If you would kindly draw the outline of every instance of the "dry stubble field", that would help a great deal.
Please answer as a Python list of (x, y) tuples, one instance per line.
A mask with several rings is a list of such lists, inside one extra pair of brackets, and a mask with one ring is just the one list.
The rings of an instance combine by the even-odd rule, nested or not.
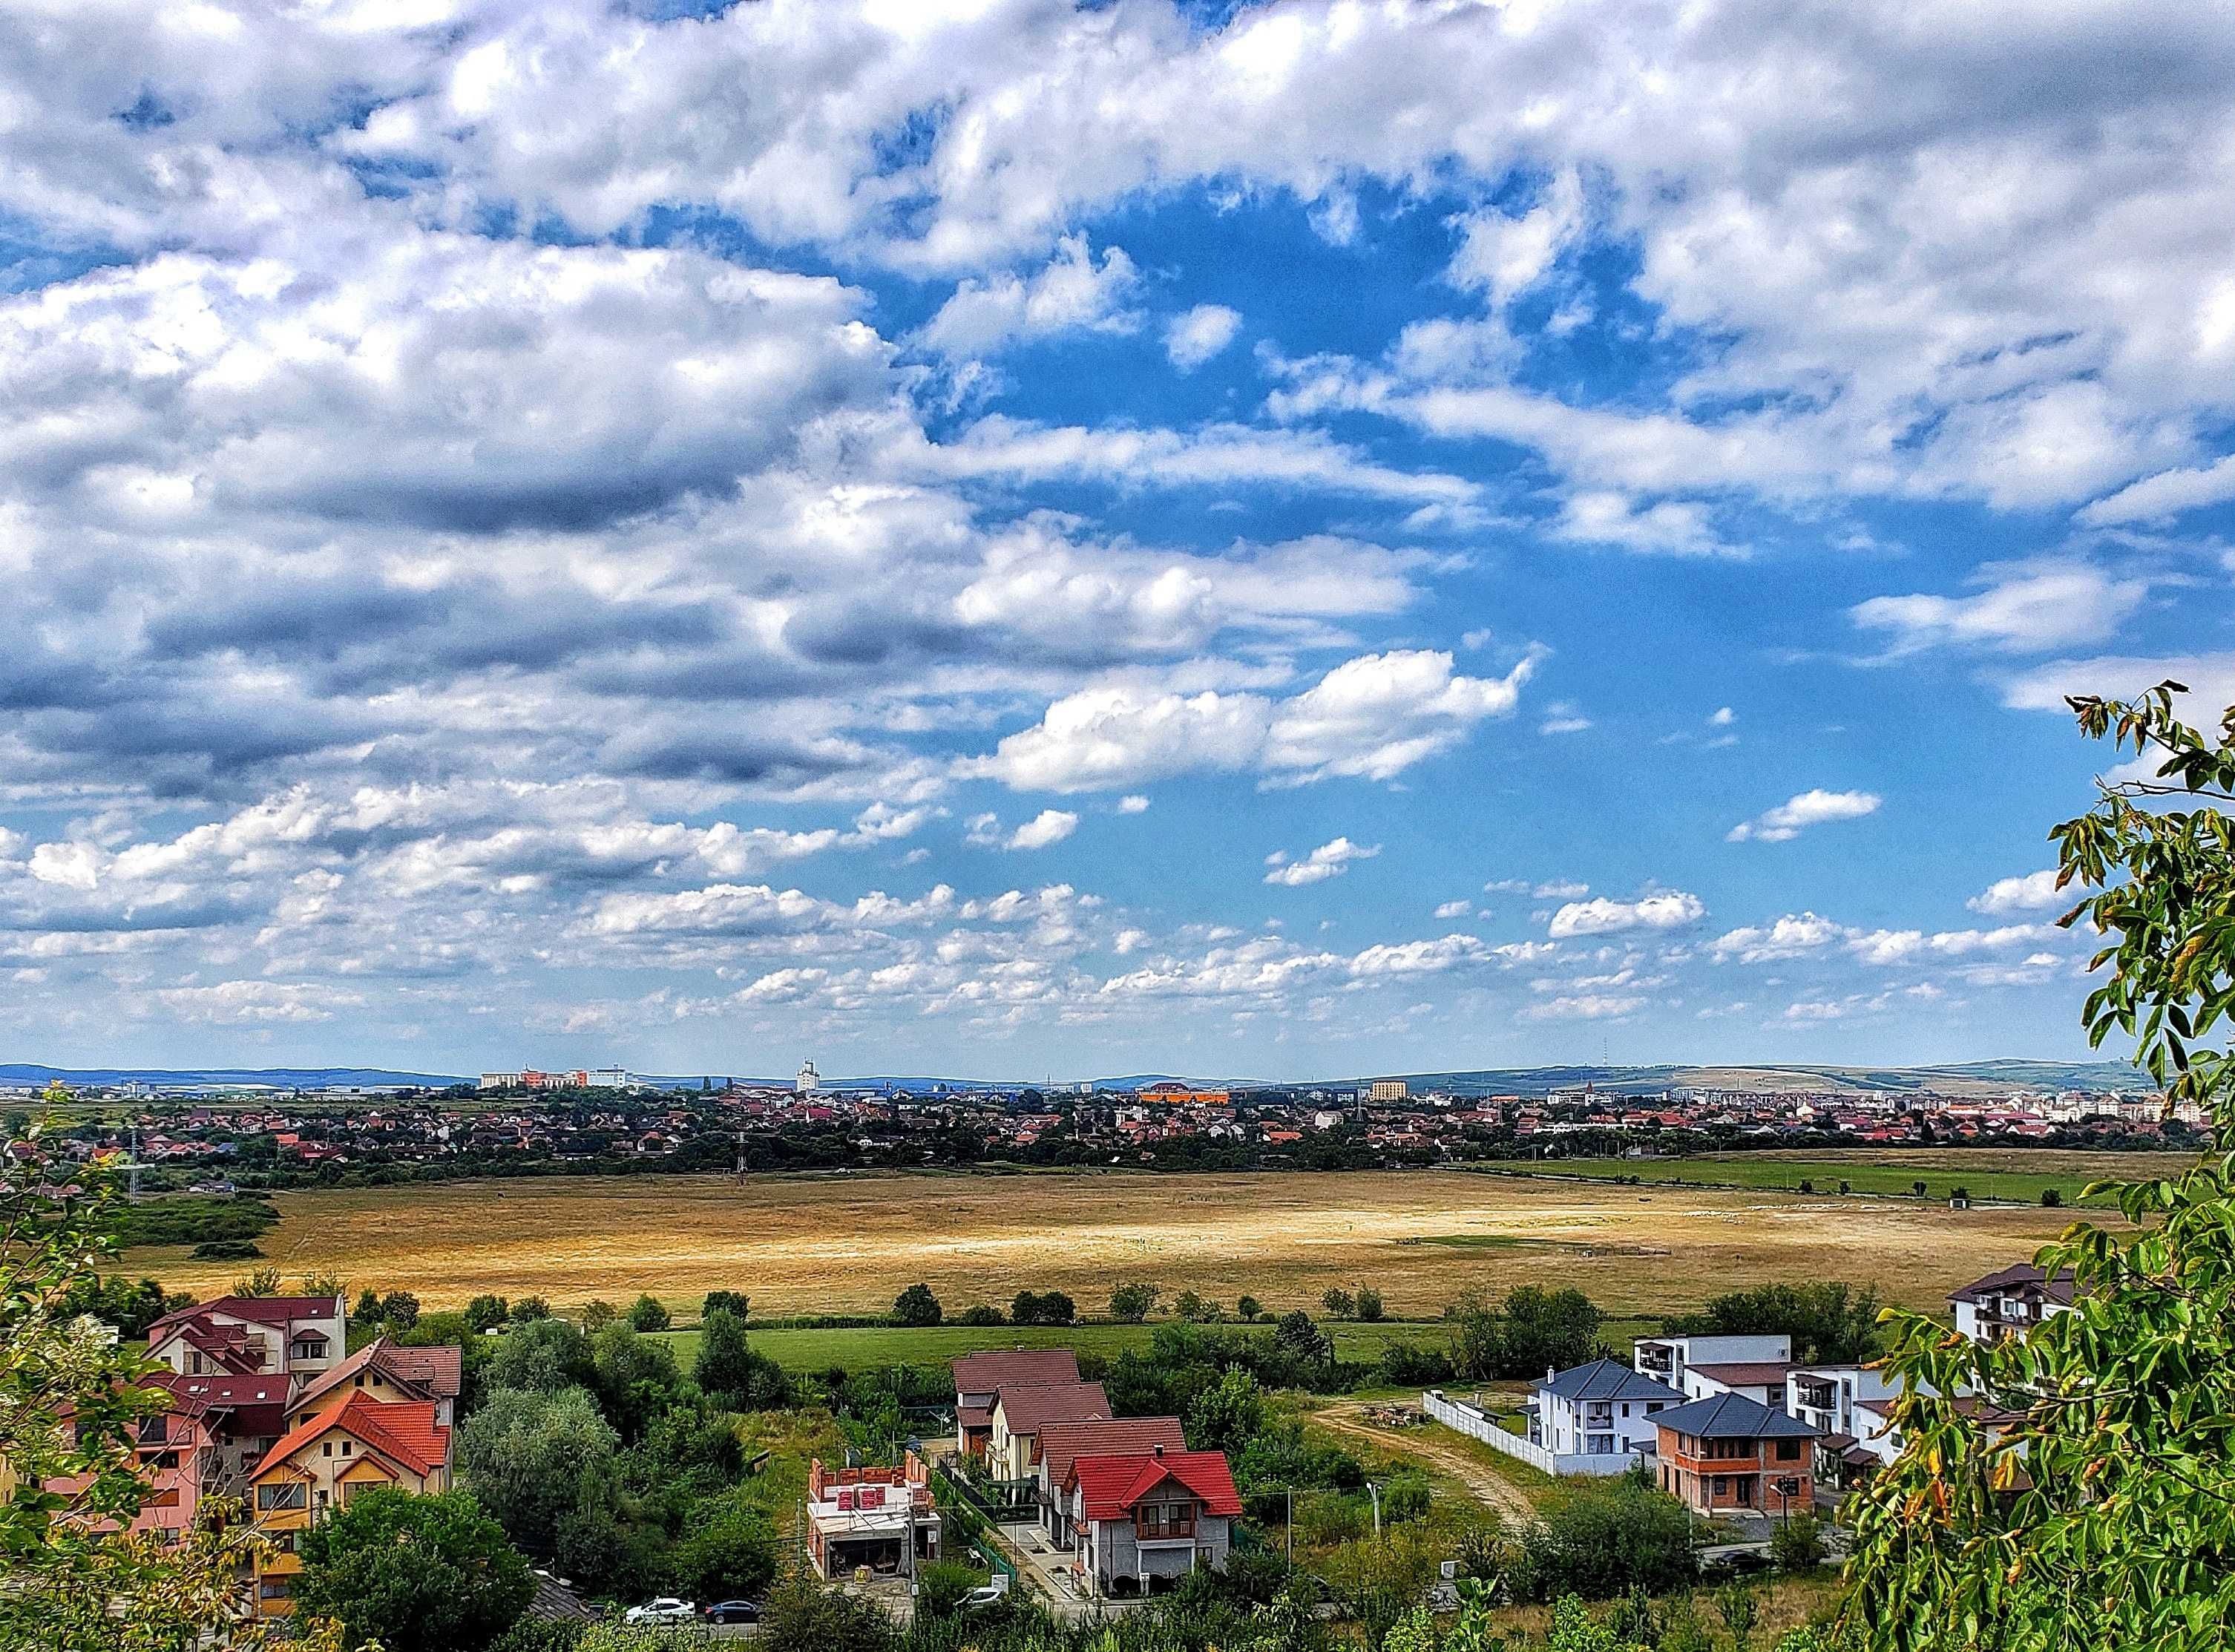
[[(1276, 1309), (1314, 1302), (1329, 1285), (1375, 1284), (1395, 1314), (1432, 1314), (1470, 1287), (1498, 1292), (1519, 1282), (1579, 1286), (1613, 1313), (1642, 1315), (1684, 1308), (1749, 1282), (1840, 1279), (1874, 1284), (1887, 1301), (1937, 1308), (1947, 1288), (2027, 1255), (2061, 1230), (2070, 1214), (2030, 1208), (1950, 1211), (1942, 1205), (1745, 1192), (1554, 1183), (1447, 1172), (1331, 1174), (718, 1177), (494, 1181), (280, 1195), (281, 1222), (259, 1242), (287, 1276), (331, 1272), (355, 1288), (410, 1288), (430, 1308), (458, 1307), (477, 1293), (541, 1294), (560, 1307), (649, 1292), (685, 1309), (716, 1286), (748, 1290), (757, 1314), (885, 1310), (902, 1286), (927, 1281), (948, 1308), (1006, 1301), (1019, 1288), (1061, 1288), (1098, 1311), (1114, 1282), (1136, 1275), (1229, 1304), (1246, 1291)], [(183, 1250), (142, 1249), (128, 1260), (175, 1288), (221, 1292), (242, 1265), (187, 1262)]]

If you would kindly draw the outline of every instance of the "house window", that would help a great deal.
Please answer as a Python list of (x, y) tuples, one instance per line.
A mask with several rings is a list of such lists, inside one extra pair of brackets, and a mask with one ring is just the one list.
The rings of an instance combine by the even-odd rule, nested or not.
[(1143, 1507), (1136, 1511), (1136, 1535), (1138, 1539), (1151, 1540), (1193, 1537), (1195, 1525), (1193, 1504), (1168, 1504)]
[(280, 1601), (292, 1599), (293, 1579), (286, 1576), (261, 1578), (259, 1584), (259, 1596), (268, 1601)]
[(1779, 1439), (1775, 1446), (1775, 1456), (1778, 1460), (1790, 1462), (1798, 1461), (1800, 1454), (1799, 1442), (1793, 1439)]
[(1587, 1454), (1610, 1454), (1616, 1450), (1613, 1434), (1594, 1434), (1588, 1437)]
[(299, 1483), (259, 1485), (257, 1490), (257, 1506), (259, 1511), (302, 1510), (305, 1505), (305, 1487)]

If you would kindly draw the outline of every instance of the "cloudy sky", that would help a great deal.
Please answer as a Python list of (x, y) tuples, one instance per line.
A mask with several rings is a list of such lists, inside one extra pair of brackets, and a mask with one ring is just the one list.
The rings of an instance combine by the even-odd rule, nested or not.
[(614, 1059), (649, 1071), (963, 1071), (1032, 1077), (1151, 1069), (1281, 1076), (1579, 1059), (1912, 1060), (2074, 1052), (2084, 942), (2055, 931), (2044, 836), (2108, 759), (2074, 738), (2059, 696), (2181, 677), (2235, 700), (2235, 23), (2193, 4), (1858, 8), (1849, 5), (760, 0), (728, 8), (458, 0), (8, 0), (0, 39), (0, 569), (16, 620), (0, 652), (0, 1058), (67, 1063), (373, 1062), (443, 1070)]

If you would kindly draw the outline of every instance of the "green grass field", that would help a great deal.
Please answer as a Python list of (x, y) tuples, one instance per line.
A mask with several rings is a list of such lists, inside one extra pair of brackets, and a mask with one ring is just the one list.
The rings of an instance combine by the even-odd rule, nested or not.
[[(790, 1372), (818, 1372), (832, 1368), (859, 1371), (897, 1365), (938, 1367), (968, 1353), (1018, 1347), (1069, 1347), (1078, 1353), (1113, 1355), (1126, 1348), (1147, 1348), (1155, 1325), (1091, 1323), (1066, 1327), (967, 1327), (950, 1325), (925, 1328), (881, 1327), (758, 1329), (750, 1333), (750, 1345)], [(1340, 1360), (1374, 1364), (1393, 1342), (1442, 1343), (1448, 1333), (1438, 1321), (1369, 1323), (1340, 1322), (1330, 1327)], [(1603, 1333), (1609, 1344), (1622, 1349), (1632, 1337), (1658, 1330), (1657, 1321), (1609, 1320)], [(699, 1333), (695, 1328), (661, 1333), (686, 1369), (695, 1358)]]
[[(759, 1329), (750, 1333), (750, 1345), (789, 1371), (816, 1372), (836, 1367), (852, 1371), (897, 1365), (941, 1367), (962, 1354), (994, 1349), (1069, 1347), (1078, 1353), (1113, 1355), (1126, 1348), (1147, 1348), (1155, 1328), (1153, 1324), (1091, 1323), (1065, 1327), (969, 1327), (949, 1325), (924, 1328), (875, 1326), (853, 1328)], [(1336, 1325), (1333, 1330), (1340, 1359), (1363, 1363), (1377, 1362), (1386, 1347), (1396, 1341), (1439, 1341), (1445, 1333), (1435, 1321)], [(693, 1328), (663, 1334), (686, 1367), (695, 1356), (699, 1333)]]
[[(2020, 1154), (1999, 1150), (1890, 1152), (1883, 1161), (1868, 1155), (1741, 1153), (1664, 1159), (1575, 1158), (1481, 1167), (1488, 1174), (1611, 1181), (1631, 1177), (1642, 1183), (1800, 1192), (1806, 1180), (1817, 1196), (1837, 1196), (1844, 1181), (1854, 1195), (1912, 1197), (1916, 1182), (1925, 1183), (1928, 1200), (1944, 1201), (1958, 1185), (1976, 1199), (2038, 1205), (2045, 1190), (2055, 1190), (2065, 1206), (2081, 1206), (2083, 1190), (2094, 1180), (2114, 1177), (2139, 1178), (2162, 1174), (2167, 1165), (2190, 1163), (2188, 1156), (2155, 1153), (2069, 1153), (2037, 1150)], [(2100, 1196), (2085, 1203), (2107, 1206), (2109, 1199)]]

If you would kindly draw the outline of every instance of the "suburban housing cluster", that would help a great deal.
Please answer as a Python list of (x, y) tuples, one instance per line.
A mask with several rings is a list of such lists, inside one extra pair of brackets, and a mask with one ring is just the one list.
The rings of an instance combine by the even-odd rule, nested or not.
[[(1423, 1401), (1430, 1415), (1552, 1472), (1610, 1475), (1645, 1464), (1660, 1486), (1702, 1517), (1790, 1514), (1814, 1508), (1819, 1489), (1843, 1491), (1897, 1456), (1902, 1444), (1894, 1413), (1896, 1390), (1881, 1372), (1864, 1364), (1799, 1362), (1787, 1335), (1654, 1335), (1635, 1340), (1629, 1365), (1609, 1358), (1545, 1375), (1524, 1408), (1524, 1432), (1509, 1432), (1482, 1408), (1432, 1391)], [(1996, 1271), (1950, 1294), (1957, 1332), (1980, 1341), (2027, 1334), (2047, 1319), (2073, 1309), (2073, 1281), (2023, 1262)]]
[(251, 1583), (259, 1615), (291, 1616), (300, 1537), (318, 1517), (368, 1487), (390, 1486), (417, 1493), (441, 1492), (450, 1484), (454, 1412), (462, 1381), (462, 1350), (456, 1347), (403, 1347), (383, 1337), (347, 1354), (344, 1302), (338, 1296), (226, 1296), (165, 1314), (149, 1328), (148, 1355), (167, 1367), (147, 1380), (169, 1394), (169, 1407), (141, 1421), (136, 1450), (141, 1473), (154, 1490), (133, 1528), (176, 1534), (190, 1525), (203, 1498), (223, 1497), (246, 1501), (254, 1524), (272, 1540)]
[(1200, 1568), (1222, 1568), (1242, 1505), (1225, 1454), (1188, 1450), (1176, 1417), (1116, 1418), (1100, 1383), (1081, 1380), (1075, 1354), (1066, 1349), (1019, 1349), (973, 1354), (953, 1360), (959, 1454), (967, 1470), (1022, 1495), (1047, 1545), (1061, 1556), (1083, 1592), (1098, 1596), (1151, 1592)]

